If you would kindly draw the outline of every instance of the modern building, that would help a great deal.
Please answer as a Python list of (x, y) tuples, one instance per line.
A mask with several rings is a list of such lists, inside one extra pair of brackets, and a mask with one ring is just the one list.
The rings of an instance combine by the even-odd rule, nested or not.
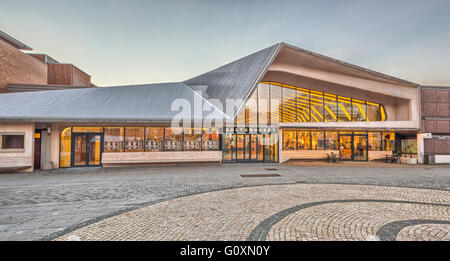
[(280, 43), (206, 73), (183, 82), (127, 86), (76, 89), (4, 94), (0, 95), (0, 167), (30, 172), (38, 165), (45, 169), (90, 166), (121, 166), (187, 162), (191, 163), (210, 162), (234, 163), (239, 162), (285, 162), (289, 160), (323, 160), (333, 153), (344, 160), (361, 161), (382, 160), (394, 152), (402, 152), (402, 162), (415, 163), (450, 162), (450, 88), (424, 86), (343, 62), (283, 43)]

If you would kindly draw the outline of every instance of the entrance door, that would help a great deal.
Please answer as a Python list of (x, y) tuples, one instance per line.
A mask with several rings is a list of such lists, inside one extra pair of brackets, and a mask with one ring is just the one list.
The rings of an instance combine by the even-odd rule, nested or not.
[(353, 158), (353, 148), (352, 143), (353, 145), (352, 138), (353, 138), (352, 134), (348, 134), (350, 135), (340, 135), (339, 138), (340, 153), (343, 160), (352, 160)]
[(102, 146), (103, 142), (103, 134), (73, 134), (72, 141), (72, 167), (98, 166), (101, 164), (101, 154), (103, 150)]

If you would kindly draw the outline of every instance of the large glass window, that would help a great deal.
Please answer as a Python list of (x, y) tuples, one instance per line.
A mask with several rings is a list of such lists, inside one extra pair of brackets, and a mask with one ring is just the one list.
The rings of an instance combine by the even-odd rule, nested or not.
[(282, 97), (282, 89), (280, 86), (274, 85), (270, 85), (271, 94), (270, 101), (271, 110), (270, 114), (271, 118), (270, 121), (271, 125), (278, 125), (282, 111), (281, 105)]
[[(285, 122), (334, 122), (338, 121), (342, 122), (359, 121), (384, 121), (388, 118), (382, 105), (352, 98), (335, 95), (288, 85), (270, 82), (264, 82), (259, 84), (258, 93), (259, 125), (273, 124), (280, 121)], [(245, 113), (241, 113), (241, 115), (237, 118), (237, 122), (245, 122)], [(247, 119), (248, 122), (252, 121)]]
[(338, 120), (337, 117), (337, 107), (338, 109), (337, 101), (337, 97), (334, 95), (328, 94), (324, 94), (324, 106), (325, 122), (335, 122)]
[(103, 131), (103, 127), (73, 127), (73, 133), (102, 133)]
[(165, 151), (183, 151), (183, 135), (182, 128), (166, 128), (165, 133)]
[(202, 133), (200, 129), (186, 128), (184, 130), (184, 151), (201, 151), (202, 147), (202, 137), (201, 133)]
[(311, 121), (310, 112), (310, 99), (309, 90), (298, 88), (300, 89), (297, 89), (296, 99), (297, 103), (297, 122), (309, 122)]
[(71, 166), (71, 138), (72, 128), (68, 127), (61, 132), (60, 145), (60, 167), (63, 168), (67, 168)]
[(310, 96), (311, 94), (311, 121), (314, 122), (324, 122), (324, 108), (323, 93), (314, 91), (311, 91)]
[(382, 149), (382, 144), (381, 133), (375, 132), (369, 132), (368, 135), (368, 139), (369, 146), (368, 150), (371, 151), (381, 151)]
[(205, 128), (203, 129), (202, 140), (202, 150), (205, 151), (215, 151), (219, 150), (219, 130), (216, 128), (208, 128), (210, 129)]
[(125, 130), (125, 141), (126, 139), (125, 147), (125, 151), (128, 152), (144, 152), (144, 135), (145, 129), (142, 127), (126, 127)]
[(154, 127), (147, 127), (145, 133), (146, 131), (146, 139), (145, 148), (147, 152), (160, 152), (164, 151), (164, 128)]
[(311, 131), (311, 149), (314, 150), (325, 150), (325, 141), (324, 132)]
[(246, 123), (248, 125), (256, 125), (258, 122), (258, 95), (259, 89), (255, 90), (251, 97), (248, 100), (246, 106), (246, 110), (248, 111)]
[(0, 149), (6, 150), (11, 149), (24, 149), (24, 134), (0, 134)]
[(124, 152), (124, 128), (120, 127), (108, 127), (104, 128), (104, 152)]
[(297, 131), (293, 131), (283, 130), (283, 150), (297, 150)]
[(282, 122), (297, 122), (297, 118), (296, 97), (296, 90), (293, 88), (283, 88), (282, 109), (283, 113), (282, 118)]
[(308, 131), (300, 131), (297, 133), (298, 141), (298, 146), (299, 150), (310, 150), (311, 148), (311, 143), (310, 132)]
[(380, 105), (368, 102), (367, 103), (367, 121), (381, 121), (381, 116)]
[(395, 149), (395, 133), (384, 133), (382, 134), (383, 142), (383, 150), (386, 151), (394, 151)]
[(326, 145), (326, 149), (329, 150), (339, 150), (338, 132), (326, 132), (326, 142), (325, 140)]
[(354, 99), (352, 99), (352, 121), (366, 121), (366, 115), (367, 113), (365, 101), (358, 100)]
[(271, 124), (270, 123), (270, 116), (269, 112), (270, 112), (269, 108), (270, 104), (270, 85), (266, 84), (260, 84), (258, 90), (258, 103), (259, 121), (259, 125), (263, 126)]
[(350, 98), (342, 97), (338, 97), (338, 121), (341, 122), (347, 122), (352, 121), (352, 116), (351, 118), (352, 111), (351, 100)]

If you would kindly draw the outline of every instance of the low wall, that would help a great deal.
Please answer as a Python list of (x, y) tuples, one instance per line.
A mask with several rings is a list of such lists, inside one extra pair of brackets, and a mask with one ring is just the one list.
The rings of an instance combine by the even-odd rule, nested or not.
[(104, 167), (108, 167), (116, 165), (151, 164), (158, 163), (184, 163), (207, 162), (222, 162), (222, 151), (193, 151), (191, 152), (142, 152), (108, 153), (102, 153), (102, 163)]

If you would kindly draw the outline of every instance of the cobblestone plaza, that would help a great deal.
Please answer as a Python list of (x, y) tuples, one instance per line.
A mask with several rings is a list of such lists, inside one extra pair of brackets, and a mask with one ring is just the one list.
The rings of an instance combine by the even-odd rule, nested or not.
[(0, 174), (0, 240), (253, 240), (449, 240), (450, 222), (450, 166), (407, 166), (396, 164), (343, 163), (339, 164), (302, 163), (298, 164), (246, 164), (194, 166), (188, 165), (145, 168), (109, 169), (96, 168), (44, 171), (33, 174)]

